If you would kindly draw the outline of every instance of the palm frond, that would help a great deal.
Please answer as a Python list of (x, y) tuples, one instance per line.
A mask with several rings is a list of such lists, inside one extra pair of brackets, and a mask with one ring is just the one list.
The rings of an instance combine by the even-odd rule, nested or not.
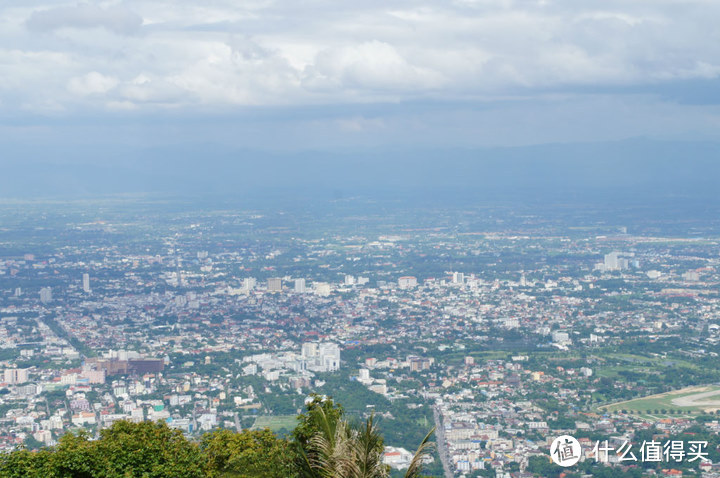
[(298, 471), (299, 477), (304, 478), (318, 478), (318, 475), (313, 467), (310, 459), (306, 451), (301, 444), (295, 442), (296, 452), (298, 456)]
[(420, 478), (425, 457), (429, 455), (434, 445), (429, 439), (435, 431), (435, 426), (428, 433), (421, 443), (412, 459), (404, 478)]
[(311, 438), (310, 445), (313, 453), (309, 460), (312, 467), (322, 478), (351, 478), (357, 475), (357, 464), (355, 458), (355, 452), (352, 434), (348, 424), (345, 420), (341, 420), (329, 427), (324, 427), (323, 432), (318, 433)]
[(388, 476), (388, 470), (382, 461), (382, 454), (384, 450), (382, 437), (378, 430), (373, 413), (366, 421), (364, 426), (355, 432), (355, 441), (354, 439), (357, 468), (358, 473), (355, 478), (383, 478)]

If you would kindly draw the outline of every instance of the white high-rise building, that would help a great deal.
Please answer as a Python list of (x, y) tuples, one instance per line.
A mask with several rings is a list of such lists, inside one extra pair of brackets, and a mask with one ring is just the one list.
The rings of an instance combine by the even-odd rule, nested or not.
[(303, 370), (308, 370), (318, 372), (330, 372), (338, 370), (340, 366), (340, 348), (337, 344), (328, 342), (322, 343), (311, 342), (302, 344), (301, 353), (303, 362)]
[(338, 370), (340, 365), (340, 349), (338, 345), (334, 343), (323, 343), (318, 346), (318, 351), (322, 368), (326, 371), (329, 372)]
[(453, 272), (453, 276), (452, 281), (453, 284), (464, 284), (465, 280), (464, 277), (464, 273), (460, 272)]
[(619, 269), (618, 262), (619, 257), (619, 253), (614, 251), (604, 256), (604, 264), (606, 270), (615, 270)]
[(270, 292), (278, 292), (282, 291), (282, 279), (280, 278), (269, 278), (267, 281), (267, 291)]
[(683, 274), (682, 277), (685, 281), (699, 281), (700, 277), (699, 273), (696, 271), (688, 271)]
[(306, 291), (306, 286), (305, 279), (303, 278), (299, 278), (294, 280), (294, 292), (297, 293), (305, 293)]
[(398, 279), (398, 287), (401, 289), (406, 289), (413, 288), (417, 286), (417, 281), (416, 277), (412, 276), (403, 276)]
[(316, 357), (318, 354), (318, 344), (313, 342), (309, 342), (307, 343), (303, 343), (301, 351), (302, 357), (306, 359)]
[(82, 277), (82, 282), (83, 292), (87, 293), (91, 293), (90, 282), (90, 277), (88, 273), (84, 273)]
[(52, 301), (52, 289), (49, 287), (45, 287), (40, 289), (40, 301), (43, 303), (48, 303)]
[(13, 369), (6, 369), (4, 372), (4, 381), (9, 384), (20, 384), (24, 383), (28, 381), (28, 369), (19, 369), (15, 368)]
[(329, 296), (331, 292), (331, 288), (329, 284), (324, 282), (317, 282), (315, 283), (314, 284), (315, 294), (319, 296)]
[(247, 292), (253, 289), (256, 285), (256, 279), (251, 277), (252, 278), (245, 278), (243, 281), (242, 289)]
[(553, 342), (561, 344), (570, 344), (571, 342), (570, 337), (568, 333), (563, 331), (554, 331), (551, 336), (553, 341)]
[(629, 260), (620, 256), (624, 254), (623, 253), (616, 251), (612, 252), (604, 256), (604, 260), (602, 264), (601, 270), (609, 271), (613, 271), (624, 270), (629, 268)]

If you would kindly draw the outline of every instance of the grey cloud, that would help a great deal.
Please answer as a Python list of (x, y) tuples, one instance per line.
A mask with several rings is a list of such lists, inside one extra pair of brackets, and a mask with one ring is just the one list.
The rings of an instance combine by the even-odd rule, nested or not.
[[(0, 4), (0, 63), (6, 65), (7, 80), (0, 87), (0, 99), (6, 103), (18, 97), (38, 104), (51, 100), (69, 108), (103, 108), (109, 104), (153, 110), (165, 107), (217, 109), (240, 105), (321, 105), (434, 99), (438, 101), (521, 96), (538, 97), (549, 91), (561, 93), (632, 88), (641, 92), (647, 87), (676, 84), (680, 95), (689, 81), (712, 81), (720, 78), (720, 45), (714, 20), (720, 13), (720, 3), (709, 0), (584, 0), (455, 0), (450, 2), (393, 0), (357, 2), (262, 0), (238, 2), (231, 0), (115, 1), (113, 7), (103, 8), (89, 4), (69, 6), (46, 0), (37, 0), (23, 9), (17, 0), (8, 0), (17, 6), (12, 9)], [(50, 43), (46, 35), (32, 35), (36, 31), (56, 31)], [(693, 103), (702, 103), (702, 97), (694, 95)]]
[(233, 36), (228, 42), (228, 44), (232, 49), (233, 54), (238, 56), (244, 60), (248, 61), (251, 60), (263, 60), (271, 57), (274, 53), (269, 50), (264, 48), (247, 36)]
[(42, 32), (68, 28), (87, 29), (100, 27), (121, 35), (128, 35), (136, 33), (142, 25), (143, 21), (142, 17), (132, 11), (119, 7), (104, 8), (87, 4), (82, 4), (72, 7), (59, 7), (46, 10), (35, 11), (27, 20), (26, 25), (30, 30)]

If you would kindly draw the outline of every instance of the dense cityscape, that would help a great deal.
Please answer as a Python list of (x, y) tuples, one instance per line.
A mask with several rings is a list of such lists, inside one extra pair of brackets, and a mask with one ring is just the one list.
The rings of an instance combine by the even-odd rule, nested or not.
[[(434, 425), (437, 450), (426, 464), (426, 473), (447, 477), (476, 476), (520, 477), (553, 475), (548, 448), (557, 435), (572, 434), (583, 447), (578, 470), (590, 476), (720, 476), (718, 443), (720, 396), (720, 323), (718, 238), (709, 224), (609, 223), (490, 208), (456, 211), (414, 210), (359, 214), (356, 200), (339, 200), (332, 214), (319, 218), (300, 213), (236, 209), (178, 212), (158, 205), (24, 204), (3, 207), (0, 234), (0, 450), (54, 446), (63, 434), (85, 430), (93, 435), (119, 421), (162, 421), (191, 437), (220, 428), (236, 430), (270, 428), (280, 435), (290, 432), (310, 395), (330, 396), (356, 418), (377, 413), (385, 439), (384, 461), (395, 470), (406, 468), (418, 443)], [(693, 461), (672, 453), (653, 461), (639, 460), (641, 443), (689, 439), (706, 442)], [(614, 450), (633, 445), (636, 461), (614, 452), (597, 452), (599, 442)]]

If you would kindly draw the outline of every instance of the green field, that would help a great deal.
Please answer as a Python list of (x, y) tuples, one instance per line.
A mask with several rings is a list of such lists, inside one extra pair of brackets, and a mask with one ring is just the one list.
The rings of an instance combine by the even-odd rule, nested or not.
[(275, 432), (282, 430), (291, 431), (297, 426), (297, 420), (295, 415), (282, 415), (274, 416), (266, 415), (257, 417), (251, 429), (260, 429), (269, 428)]
[[(600, 412), (625, 412), (631, 415), (650, 420), (687, 416), (692, 416), (710, 411), (720, 410), (720, 386), (713, 385), (701, 387), (692, 387), (603, 406), (598, 408)], [(707, 396), (717, 391), (719, 395)]]
[(626, 353), (611, 353), (600, 356), (603, 360), (608, 360), (608, 363), (597, 367), (596, 371), (598, 376), (616, 379), (624, 372), (630, 372), (644, 374), (657, 374), (669, 367), (681, 367), (689, 369), (698, 369), (697, 365), (686, 360), (675, 358), (651, 357)]

